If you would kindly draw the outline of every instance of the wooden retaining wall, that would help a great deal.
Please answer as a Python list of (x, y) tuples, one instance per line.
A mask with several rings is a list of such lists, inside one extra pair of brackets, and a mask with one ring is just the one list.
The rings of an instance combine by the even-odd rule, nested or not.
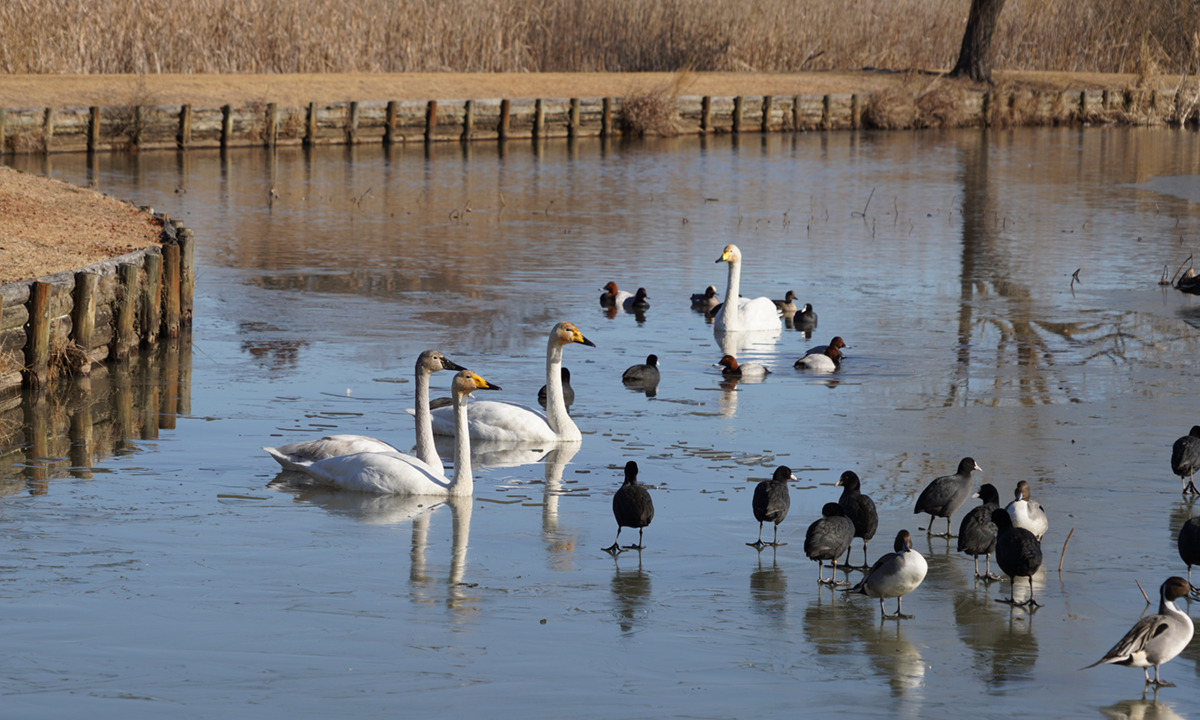
[(76, 270), (0, 286), (0, 396), (23, 386), (40, 390), (56, 377), (90, 374), (93, 364), (109, 359), (121, 361), (131, 359), (142, 346), (154, 345), (160, 337), (175, 338), (191, 324), (194, 281), (194, 233), (177, 222), (164, 218), (163, 244)]
[[(178, 149), (215, 147), (464, 141), (610, 136), (637, 131), (623, 123), (624, 98), (570, 98), (401, 101), (360, 101), (290, 107), (269, 103), (207, 107), (172, 105), (42, 108), (0, 108), (0, 153), (45, 153), (164, 148)], [(1182, 123), (1196, 120), (1196, 106), (1173, 91), (1115, 89), (1056, 92), (959, 90), (951, 86), (917, 97), (867, 94), (721, 97), (682, 96), (674, 99), (678, 133), (757, 132), (944, 126), (1032, 125), (1089, 122), (1116, 122), (1133, 124)], [(897, 121), (885, 110), (899, 103), (925, 110)]]

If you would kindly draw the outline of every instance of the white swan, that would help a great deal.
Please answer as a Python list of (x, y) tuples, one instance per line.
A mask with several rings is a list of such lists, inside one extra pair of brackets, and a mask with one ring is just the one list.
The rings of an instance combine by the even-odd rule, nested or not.
[(715, 316), (714, 325), (715, 330), (739, 331), (774, 330), (781, 328), (780, 312), (771, 298), (763, 297), (751, 299), (739, 296), (742, 254), (736, 245), (730, 244), (725, 247), (723, 253), (715, 262), (727, 262), (729, 266), (726, 300)]
[[(297, 461), (307, 460), (312, 461), (364, 452), (401, 452), (393, 446), (371, 437), (345, 434), (328, 436), (315, 440), (295, 442), (276, 448), (263, 448), (273, 456), (285, 470), (298, 470)], [(441, 468), (442, 462), (435, 449), (429, 409), (429, 382), (431, 373), (443, 370), (460, 371), (466, 369), (446, 359), (440, 351), (426, 350), (418, 357), (415, 367), (416, 391), (416, 457), (429, 466)]]
[[(473, 490), (469, 435), (466, 431), (468, 396), (476, 389), (500, 390), (468, 369), (456, 374), (452, 384), (453, 412), (460, 431), (456, 436), (453, 478), (447, 478), (441, 465), (431, 466), (413, 457), (394, 452), (367, 452), (328, 458), (314, 462), (306, 460), (294, 461), (296, 468), (312, 477), (317, 483), (351, 491), (408, 495), (456, 496), (470, 496)], [(267, 450), (274, 455), (279, 451)]]
[[(497, 401), (480, 401), (471, 404), (468, 417), (468, 428), (472, 439), (484, 441), (519, 442), (581, 442), (582, 434), (568, 415), (564, 398), (561, 371), (563, 346), (574, 343), (595, 347), (571, 322), (559, 322), (549, 334), (546, 359), (547, 406), (545, 414), (522, 405)], [(432, 411), (432, 429), (435, 434), (452, 435), (457, 434), (457, 428), (451, 421), (449, 408), (439, 408)]]

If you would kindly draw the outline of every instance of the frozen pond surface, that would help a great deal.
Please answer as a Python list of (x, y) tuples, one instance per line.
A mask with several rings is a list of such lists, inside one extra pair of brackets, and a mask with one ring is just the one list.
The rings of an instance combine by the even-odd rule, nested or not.
[[(1179, 526), (1193, 513), (1169, 467), (1170, 444), (1200, 420), (1197, 410), (1199, 300), (1156, 285), (1196, 248), (1200, 151), (1196, 133), (1164, 129), (1033, 130), (692, 138), (622, 145), (601, 143), (415, 148), (205, 152), (6, 159), (19, 168), (98, 188), (184, 219), (201, 240), (188, 409), (167, 429), (72, 477), (70, 457), (39, 457), (11, 466), (0, 505), (4, 715), (15, 717), (428, 717), (464, 711), (495, 717), (752, 717), (803, 711), (886, 717), (1186, 717), (1197, 703), (1198, 643), (1162, 671), (1180, 686), (1141, 700), (1141, 671), (1103, 666), (1080, 673), (1133, 624), (1163, 579), (1186, 571), (1174, 546)], [(431, 347), (504, 387), (503, 398), (536, 404), (548, 331), (558, 320), (572, 320), (597, 347), (567, 347), (582, 446), (479, 455), (474, 501), (446, 502), (269, 488), (277, 465), (258, 448), (339, 431), (374, 435), (411, 448), (414, 358)], [(911, 508), (922, 487), (972, 455), (1006, 503), (1022, 478), (1051, 513), (1036, 613), (996, 603), (1010, 588), (973, 582), (971, 561), (945, 539), (928, 539)], [(872, 560), (906, 527), (931, 566), (927, 579), (903, 604), (916, 619), (880, 622), (877, 601), (818, 588), (803, 536), (844, 470), (856, 470), (881, 512)], [(742, 295), (781, 298), (789, 288), (820, 314), (813, 338), (791, 329), (747, 345), (738, 357), (774, 368), (765, 382), (722, 385), (713, 329), (687, 299), (711, 283), (725, 296), (725, 265), (713, 262), (730, 241), (743, 249)], [(627, 460), (636, 459), (658, 509), (643, 551), (612, 557), (611, 497)], [(787, 546), (756, 552), (750, 494), (781, 463), (796, 470), (791, 513), (779, 531)], [(849, 344), (845, 366), (831, 377), (793, 370), (794, 359), (837, 334)], [(653, 305), (642, 317), (598, 308), (599, 289), (611, 279), (629, 292), (646, 286)], [(654, 352), (664, 375), (654, 397), (623, 388), (620, 373)], [(447, 394), (450, 372), (433, 375), (433, 397)]]

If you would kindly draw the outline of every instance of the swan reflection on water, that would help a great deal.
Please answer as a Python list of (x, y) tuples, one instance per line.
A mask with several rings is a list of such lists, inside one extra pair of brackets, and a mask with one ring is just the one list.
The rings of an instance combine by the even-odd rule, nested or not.
[(451, 549), (445, 601), (449, 609), (459, 612), (462, 618), (474, 615), (477, 597), (472, 584), (464, 582), (474, 499), (469, 496), (452, 496), (442, 497), (365, 493), (332, 489), (325, 486), (295, 482), (295, 473), (282, 472), (267, 487), (293, 494), (295, 501), (319, 507), (332, 515), (348, 517), (361, 523), (373, 525), (393, 525), (412, 522), (409, 578), (414, 600), (421, 602), (436, 602), (442, 599), (428, 595), (428, 590), (440, 586), (439, 581), (428, 574), (426, 553), (432, 516), (444, 506), (449, 506), (451, 514)]

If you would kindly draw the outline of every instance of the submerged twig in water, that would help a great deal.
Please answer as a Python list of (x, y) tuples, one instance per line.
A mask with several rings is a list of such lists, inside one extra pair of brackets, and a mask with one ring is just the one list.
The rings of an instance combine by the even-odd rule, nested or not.
[(1139, 588), (1142, 593), (1147, 605), (1150, 605), (1150, 600), (1144, 590), (1140, 584), (1140, 582), (1135, 579), (1135, 582)]

